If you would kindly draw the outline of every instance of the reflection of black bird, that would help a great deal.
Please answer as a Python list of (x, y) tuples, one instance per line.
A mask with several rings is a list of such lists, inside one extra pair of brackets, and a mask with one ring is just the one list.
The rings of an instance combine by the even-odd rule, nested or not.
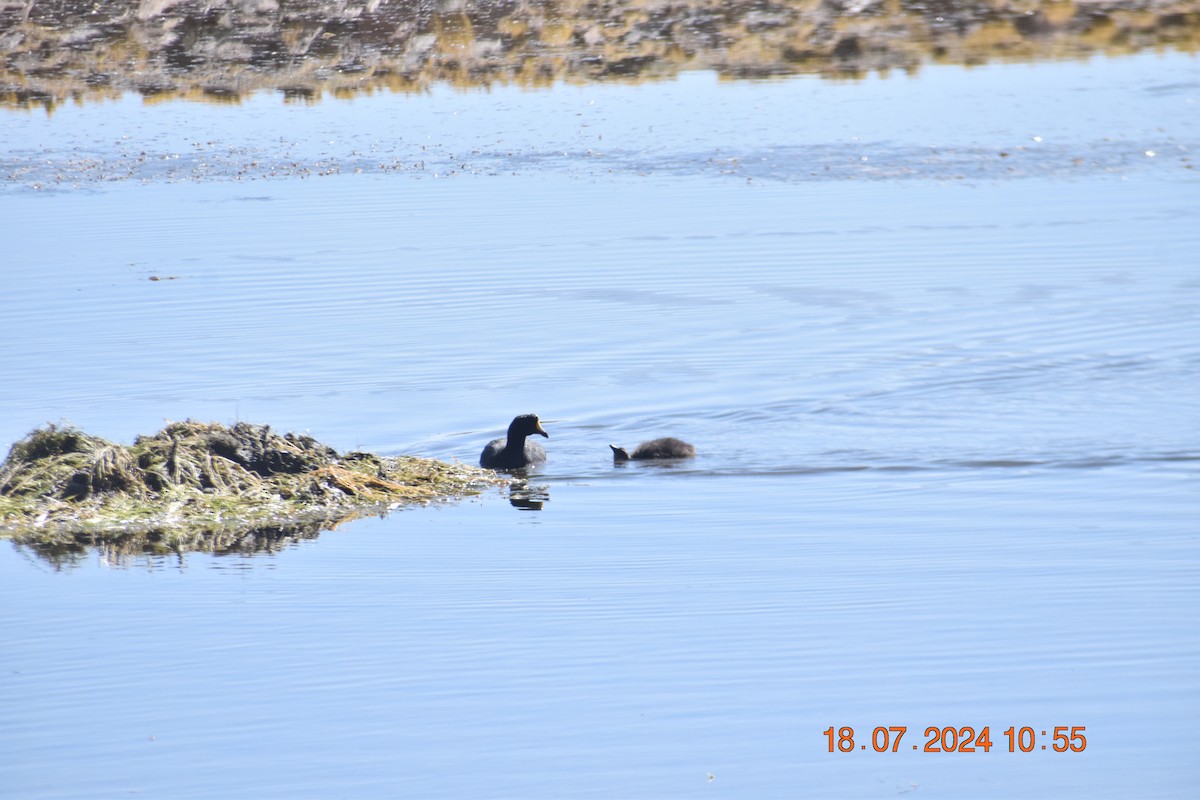
[(632, 460), (678, 459), (695, 457), (695, 449), (693, 445), (672, 437), (664, 437), (641, 443), (631, 454), (624, 448), (613, 445), (609, 445), (613, 452), (614, 462), (622, 462)]
[(541, 511), (545, 503), (549, 501), (548, 487), (544, 485), (530, 485), (526, 480), (519, 480), (509, 485), (509, 499), (512, 506), (519, 509), (529, 511)]
[(513, 469), (541, 463), (546, 460), (545, 450), (538, 444), (526, 441), (526, 437), (535, 434), (548, 438), (549, 434), (541, 427), (538, 417), (532, 413), (515, 417), (507, 430), (507, 438), (499, 438), (492, 441), (485, 447), (480, 457), (480, 466), (495, 469)]

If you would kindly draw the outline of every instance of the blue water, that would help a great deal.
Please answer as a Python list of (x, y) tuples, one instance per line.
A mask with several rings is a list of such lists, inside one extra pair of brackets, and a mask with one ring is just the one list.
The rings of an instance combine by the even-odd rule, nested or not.
[[(703, 141), (670, 144), (605, 119), (647, 150), (645, 175), (638, 159), (533, 158), (568, 135), (524, 127), (511, 157), (485, 153), (451, 176), (438, 167), (237, 181), (226, 164), (182, 180), (146, 166), (119, 180), (93, 177), (129, 160), (110, 144), (96, 144), (104, 166), (56, 183), (12, 143), (6, 153), (30, 169), (0, 191), (6, 237), (0, 334), (0, 440), (10, 443), (41, 422), (65, 420), (122, 442), (174, 419), (247, 420), (311, 434), (335, 447), (473, 460), (516, 413), (541, 414), (551, 460), (522, 487), (358, 521), (272, 552), (130, 557), (103, 548), (58, 561), (0, 542), (0, 797), (367, 797), (1193, 797), (1200, 710), (1199, 533), (1200, 197), (1188, 155), (1197, 135), (1195, 62), (1154, 56), (1083, 64), (931, 71), (891, 86), (915, 108), (948, 108), (946, 86), (1009, 87), (1021, 111), (995, 103), (992, 114), (893, 126), (889, 147), (914, 174), (809, 169), (848, 145), (823, 129), (784, 141), (787, 126), (756, 128), (753, 103), (795, 111), (796, 92), (820, 95), (826, 119), (851, 119), (889, 86), (798, 81), (709, 85), (704, 77), (602, 91), (658, 110)], [(478, 131), (576, 102), (578, 87), (543, 92), (365, 98), (304, 108), (103, 105), (0, 122), (65, 157), (99, 125), (146, 131), (136, 148), (164, 146), (155, 130), (190, 115), (238, 147), (242, 128), (286, 118), (362, 139), (398, 104), (409, 107), (417, 131), (453, 103), (485, 123), (440, 128), (442, 154), (472, 153)], [(682, 464), (612, 466), (608, 447), (663, 435), (695, 442), (698, 457)], [(991, 752), (923, 753), (927, 726), (990, 726)], [(1036, 117), (1060, 139), (1016, 172), (984, 150), (1028, 134)], [(775, 147), (771, 168), (713, 169), (715, 149), (763, 154)], [(920, 165), (921, 140), (932, 126), (948, 127), (956, 156)], [(1084, 726), (1083, 753), (1046, 751), (1055, 726)], [(863, 752), (828, 753), (824, 729), (854, 726)], [(900, 753), (871, 751), (875, 726), (908, 726)], [(1034, 751), (1008, 753), (1007, 727), (1035, 729)], [(715, 91), (732, 114), (701, 128)]]
[[(4, 633), (6, 789), (11, 797), (115, 796), (205, 797), (253, 792), (275, 796), (658, 797), (713, 792), (722, 796), (879, 797), (916, 789), (931, 796), (1188, 796), (1195, 767), (1187, 753), (1196, 709), (1196, 548), (1189, 478), (1102, 469), (1035, 474), (675, 478), (652, 473), (621, 481), (554, 481), (543, 512), (522, 512), (494, 499), (357, 523), (275, 555), (141, 559), (122, 570), (91, 562), (64, 574), (9, 552), (0, 563), (10, 595)], [(821, 730), (854, 725), (863, 743), (873, 726), (906, 725), (908, 741), (923, 745), (926, 726), (989, 726), (996, 744), (989, 754), (827, 754)], [(1008, 753), (1001, 731), (1009, 726), (1085, 725), (1089, 745), (1083, 753)]]

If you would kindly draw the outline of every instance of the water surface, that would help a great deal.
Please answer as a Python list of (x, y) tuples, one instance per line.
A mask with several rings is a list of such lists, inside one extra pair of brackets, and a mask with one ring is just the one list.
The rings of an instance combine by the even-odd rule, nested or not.
[[(17, 165), (0, 198), (7, 239), (0, 334), (0, 439), (10, 443), (39, 422), (67, 419), (100, 436), (127, 441), (174, 418), (242, 419), (310, 433), (333, 446), (473, 460), (515, 413), (538, 412), (549, 432), (550, 461), (519, 490), (357, 522), (270, 554), (42, 557), (29, 547), (0, 546), (1, 795), (15, 797), (691, 797), (1068, 797), (1193, 796), (1199, 688), (1197, 481), (1200, 358), (1200, 215), (1194, 172), (1196, 69), (1185, 56), (942, 72), (903, 82), (718, 84), (701, 74), (674, 84), (613, 89), (596, 120), (609, 155), (566, 147), (590, 98), (583, 89), (371, 98), (305, 108), (125, 104), (3, 118), (6, 166)], [(991, 726), (991, 753), (827, 753), (823, 729), (907, 725), (906, 743), (924, 744), (926, 726)], [(612, 467), (607, 447), (661, 435), (694, 441), (699, 455), (682, 465)], [(253, 181), (178, 144), (192, 138), (201, 153), (247, 146), (282, 164), (270, 127), (299, 167)], [(1003, 729), (1086, 726), (1084, 753), (1007, 753)], [(354, 170), (350, 152), (371, 141), (399, 153), (435, 152), (420, 168)], [(971, 86), (1009, 91), (984, 118), (967, 106)], [(138, 164), (134, 149), (187, 162), (184, 174)], [(102, 166), (50, 175), (87, 147)], [(300, 176), (323, 158), (321, 133), (341, 174)], [(646, 107), (670, 135), (629, 124)], [(908, 171), (867, 171), (886, 151)]]

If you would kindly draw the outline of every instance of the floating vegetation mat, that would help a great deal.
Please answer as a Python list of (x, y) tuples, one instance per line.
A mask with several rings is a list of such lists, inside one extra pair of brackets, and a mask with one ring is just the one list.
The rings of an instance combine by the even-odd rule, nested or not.
[(188, 421), (169, 424), (155, 435), (138, 437), (131, 447), (115, 444), (72, 427), (51, 425), (38, 429), (14, 445), (0, 468), (0, 533), (49, 557), (78, 553), (93, 545), (122, 555), (200, 551), (245, 552), (273, 549), (294, 538), (310, 538), (349, 519), (386, 512), (402, 505), (460, 498), (508, 482), (491, 471), (412, 456), (386, 457), (356, 451), (343, 455), (307, 436), (275, 433), (267, 426), (239, 423), (233, 426)]

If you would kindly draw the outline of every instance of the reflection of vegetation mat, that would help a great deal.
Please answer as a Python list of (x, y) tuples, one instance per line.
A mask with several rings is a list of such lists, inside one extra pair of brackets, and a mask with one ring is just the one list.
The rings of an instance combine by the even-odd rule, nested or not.
[(0, 468), (0, 532), (44, 551), (71, 550), (86, 544), (120, 545), (121, 552), (261, 549), (282, 538), (316, 535), (320, 529), (363, 514), (381, 512), (403, 503), (460, 497), (501, 481), (490, 471), (409, 456), (390, 458), (358, 452), (341, 455), (310, 437), (272, 432), (269, 427), (240, 423), (233, 426), (190, 422), (172, 423), (151, 437), (140, 437), (128, 448), (68, 427), (51, 426), (36, 430), (14, 445)]

